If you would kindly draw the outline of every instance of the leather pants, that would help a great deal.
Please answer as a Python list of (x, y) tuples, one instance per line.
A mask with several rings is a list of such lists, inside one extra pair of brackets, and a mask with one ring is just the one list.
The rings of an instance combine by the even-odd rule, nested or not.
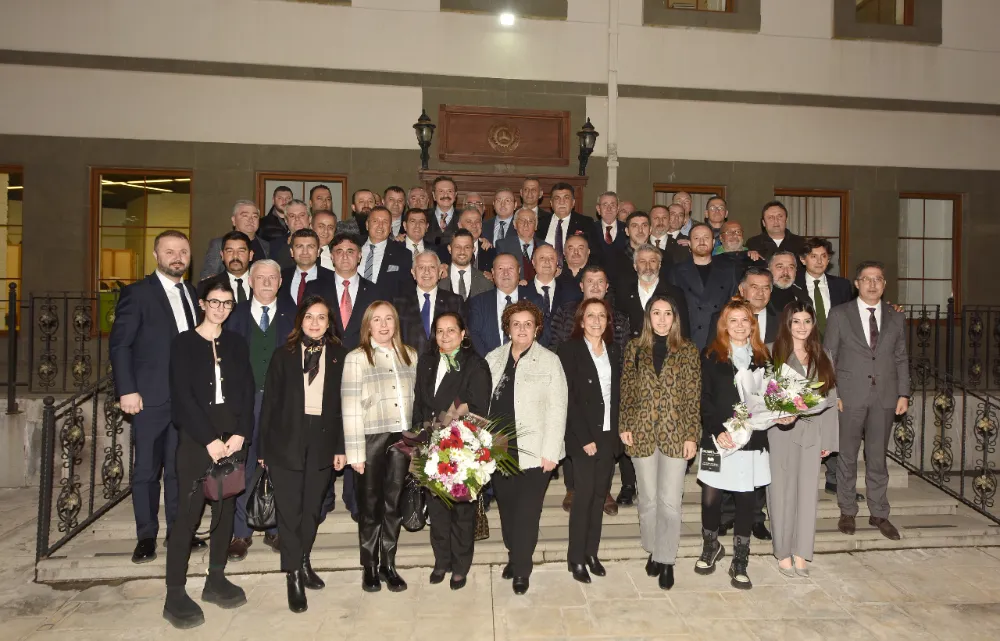
[(364, 474), (355, 474), (355, 485), (359, 518), (359, 533), (360, 559), (363, 567), (377, 566), (394, 567), (396, 550), (401, 527), (400, 500), (410, 461), (407, 455), (390, 446), (400, 439), (400, 433), (366, 434), (366, 458)]

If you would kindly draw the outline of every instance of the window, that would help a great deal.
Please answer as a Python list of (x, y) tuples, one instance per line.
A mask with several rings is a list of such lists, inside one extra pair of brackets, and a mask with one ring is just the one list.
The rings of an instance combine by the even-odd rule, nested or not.
[(761, 0), (642, 0), (643, 10), (643, 24), (649, 26), (704, 28), (753, 32), (759, 32), (761, 24)]
[(19, 299), (24, 297), (21, 286), (22, 213), (23, 191), (23, 173), (19, 167), (0, 167), (0, 189), (5, 197), (0, 202), (0, 271), (0, 282), (4, 286), (0, 298), (0, 311), (3, 315), (6, 329), (7, 304), (10, 284), (15, 282)]
[(901, 194), (900, 199), (899, 254), (899, 297), (901, 302), (907, 304), (939, 305), (943, 314), (949, 298), (954, 294), (958, 308), (960, 288), (959, 277), (961, 272), (957, 248), (960, 240), (961, 214), (961, 198), (955, 195)]
[(704, 11), (727, 12), (732, 10), (733, 0), (666, 0), (667, 9), (682, 9)]
[(703, 222), (706, 217), (707, 204), (710, 199), (717, 196), (725, 198), (726, 190), (725, 186), (693, 185), (654, 184), (654, 198), (653, 203), (657, 205), (670, 205), (676, 193), (684, 191), (690, 194), (692, 200), (691, 217), (694, 222)]
[(912, 26), (913, 24), (914, 0), (856, 0), (856, 18), (859, 23)]
[[(278, 173), (268, 173), (258, 172), (256, 177), (257, 191), (257, 201), (262, 217), (268, 214), (272, 208), (274, 190), (282, 186), (290, 188), (294, 198), (310, 203), (310, 190), (319, 185), (326, 185), (331, 192), (333, 212), (340, 220), (350, 216), (350, 196), (346, 189), (346, 175), (320, 174)], [(382, 197), (380, 191), (377, 196)]]
[(775, 189), (775, 199), (783, 203), (788, 211), (787, 227), (791, 232), (804, 237), (821, 237), (830, 241), (835, 253), (831, 260), (830, 272), (846, 276), (848, 267), (847, 249), (849, 204), (848, 192), (839, 191)]
[(874, 40), (935, 45), (942, 44), (942, 0), (865, 0), (833, 0), (834, 15), (833, 34), (835, 38), (858, 40)]

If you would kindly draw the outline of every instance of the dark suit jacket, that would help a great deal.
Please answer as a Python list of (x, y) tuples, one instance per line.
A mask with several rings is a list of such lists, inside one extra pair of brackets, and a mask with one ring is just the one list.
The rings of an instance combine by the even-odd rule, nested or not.
[[(488, 353), (502, 344), (500, 329), (498, 322), (497, 295), (496, 291), (492, 290), (469, 298), (468, 302), (468, 325), (469, 335), (475, 349), (478, 354), (485, 357)], [(531, 301), (541, 308), (543, 303), (532, 286), (518, 286), (518, 301)], [(546, 338), (543, 332), (540, 343), (545, 344), (542, 338)]]
[[(568, 230), (566, 233), (566, 239), (578, 232), (582, 233), (587, 239), (591, 247), (597, 246), (597, 239), (595, 235), (596, 230), (592, 219), (574, 211), (570, 213), (564, 226), (568, 226)], [(536, 235), (541, 237), (544, 241), (548, 234), (550, 225), (556, 225), (558, 220), (553, 213), (547, 212), (544, 214), (539, 213), (538, 229)]]
[(568, 390), (568, 407), (565, 437), (567, 456), (584, 455), (583, 446), (592, 443), (597, 443), (599, 453), (603, 445), (609, 442), (613, 443), (616, 455), (623, 448), (617, 436), (619, 429), (621, 357), (618, 346), (613, 343), (606, 346), (611, 367), (610, 433), (603, 432), (605, 404), (596, 366), (584, 339), (573, 339), (559, 346), (558, 354), (565, 373)]
[[(620, 248), (611, 251), (606, 255), (605, 267), (608, 273), (609, 281), (616, 290), (628, 290), (636, 283), (638, 279), (634, 264), (634, 254), (630, 243)], [(660, 281), (670, 281), (673, 264), (670, 257), (665, 253), (661, 253), (661, 265), (659, 275)]]
[[(222, 237), (218, 237), (211, 240), (205, 255), (202, 268), (199, 275), (199, 281), (219, 273), (225, 269), (221, 257), (222, 241)], [(268, 242), (259, 236), (256, 236), (251, 242), (250, 250), (254, 252), (250, 263), (269, 257), (270, 246)]]
[(269, 243), (283, 243), (287, 244), (290, 234), (286, 223), (276, 214), (273, 205), (268, 214), (261, 218), (257, 235)]
[(433, 349), (420, 354), (417, 364), (413, 410), (413, 425), (417, 428), (422, 422), (434, 420), (440, 413), (449, 410), (456, 401), (468, 404), (470, 412), (483, 416), (487, 416), (492, 388), (492, 379), (486, 360), (470, 349), (461, 349), (456, 357), (460, 370), (445, 373), (435, 394), (434, 386), (441, 361), (438, 349)]
[[(494, 239), (498, 217), (495, 216), (483, 221), (483, 226), (482, 237), (484, 237), (496, 246)], [(505, 234), (504, 238), (508, 237), (512, 235), (516, 235), (513, 224), (513, 216), (506, 220), (505, 230)]]
[(276, 261), (279, 265), (282, 271), (296, 267), (291, 252), (291, 247), (286, 243), (279, 240), (272, 245), (270, 258)]
[(669, 256), (672, 263), (677, 264), (691, 257), (690, 248), (691, 247), (679, 244), (678, 240), (689, 240), (688, 236), (684, 234), (678, 234), (677, 240), (668, 236), (666, 247), (662, 248), (663, 253)]
[[(644, 312), (638, 290), (639, 285), (637, 281), (627, 289), (621, 290), (616, 296), (616, 307), (628, 316), (629, 330), (633, 338), (638, 337), (642, 331), (644, 323)], [(686, 338), (690, 338), (690, 323), (687, 303), (682, 291), (661, 277), (654, 291), (654, 295), (663, 295), (671, 297), (676, 305), (681, 324), (681, 334)]]
[(675, 266), (672, 272), (672, 282), (683, 291), (690, 316), (691, 338), (700, 351), (707, 345), (711, 317), (727, 303), (737, 290), (738, 281), (735, 265), (732, 261), (718, 260), (713, 259), (710, 265), (710, 274), (706, 285), (704, 284), (692, 259)]
[[(758, 251), (765, 260), (769, 260), (773, 254), (779, 250), (778, 246), (775, 242), (765, 231), (747, 240), (746, 245), (747, 249), (753, 251)], [(795, 255), (797, 259), (804, 247), (805, 239), (786, 230), (784, 238), (779, 249), (790, 251)]]
[(325, 350), (325, 365), (322, 412), (319, 432), (307, 428), (304, 416), (305, 382), (303, 374), (303, 358), (301, 345), (292, 351), (282, 347), (273, 356), (267, 373), (260, 417), (260, 441), (257, 456), (268, 464), (292, 470), (305, 470), (308, 450), (320, 449), (315, 459), (321, 461), (320, 469), (333, 466), (333, 456), (345, 453), (345, 448), (340, 395), (342, 372), (347, 351), (343, 346), (327, 343)]
[[(279, 295), (269, 308), (269, 321), (272, 326), (276, 326), (275, 341), (275, 348), (283, 345), (293, 330), (298, 307), (287, 297), (283, 297)], [(251, 300), (245, 303), (236, 305), (224, 325), (226, 329), (238, 334), (249, 342), (251, 335), (251, 326), (255, 324), (251, 312)]]
[[(848, 279), (827, 273), (826, 277), (830, 295), (830, 308), (826, 310), (828, 316), (832, 308), (847, 302), (855, 297), (852, 284)], [(806, 294), (811, 301), (812, 298), (810, 294), (814, 286), (813, 279), (803, 268), (796, 275), (796, 283)]]
[(812, 302), (807, 293), (800, 287), (794, 283), (788, 289), (781, 289), (775, 286), (772, 287), (771, 299), (769, 303), (769, 307), (774, 310), (779, 317), (787, 304), (797, 300), (807, 302)]
[[(298, 267), (294, 266), (291, 268), (283, 269), (281, 273), (282, 283), (279, 289), (278, 298), (284, 297), (291, 301), (297, 307), (298, 303), (296, 299), (297, 291), (292, 293), (291, 288), (292, 279)], [(317, 273), (316, 280), (323, 283), (335, 286), (336, 276), (335, 272), (317, 264)], [(327, 299), (327, 302), (334, 306), (338, 304), (337, 298), (332, 299)], [(307, 284), (306, 296), (310, 293), (308, 285), (316, 281), (310, 281)]]
[[(779, 328), (780, 315), (769, 305), (766, 309), (766, 323), (764, 341), (765, 344), (771, 344), (776, 340)], [(717, 334), (717, 324), (721, 311), (713, 313), (710, 322), (709, 329), (709, 333), (706, 345), (711, 344)]]
[[(495, 288), (492, 282), (478, 269), (473, 269), (470, 279), (471, 288), (467, 293), (468, 298), (470, 298), (484, 292), (491, 291)], [(449, 275), (439, 281), (438, 286), (442, 290), (452, 292), (452, 287), (451, 276)]]
[[(116, 393), (119, 397), (138, 392), (142, 397), (144, 406), (157, 406), (170, 401), (169, 366), (172, 339), (179, 334), (176, 321), (168, 299), (159, 279), (155, 273), (122, 289), (116, 308), (115, 319), (109, 338), (109, 354), (112, 365)], [(201, 316), (197, 294), (193, 287), (185, 282), (186, 288), (193, 304), (196, 324)]]
[[(514, 255), (518, 258), (521, 277), (524, 278), (525, 273), (523, 249), (519, 236), (516, 233), (505, 237), (496, 247), (497, 254), (505, 253)], [(535, 248), (549, 244), (544, 241), (544, 238), (536, 235), (532, 252), (532, 257)]]
[[(222, 283), (232, 287), (228, 271), (224, 270), (216, 275), (205, 279), (197, 284), (196, 289), (200, 294), (208, 287), (218, 283)], [(250, 279), (249, 272), (246, 272), (242, 277), (243, 283), (252, 297), (252, 290), (249, 279)], [(238, 300), (238, 294), (233, 286), (234, 300)]]
[[(557, 278), (553, 280), (554, 290), (550, 289), (550, 310), (543, 307), (543, 311), (549, 316), (568, 302), (583, 300), (583, 293), (578, 284), (568, 283), (564, 280)], [(536, 294), (535, 281), (528, 282), (528, 287), (535, 289)], [(543, 301), (545, 296), (540, 295)]]
[(433, 322), (436, 317), (445, 312), (458, 312), (464, 320), (467, 316), (466, 304), (459, 295), (446, 291), (439, 287), (436, 292), (434, 299), (434, 316), (431, 320), (431, 326), (432, 336), (427, 336), (424, 332), (421, 311), (424, 302), (422, 296), (418, 296), (415, 285), (413, 289), (394, 298), (393, 302), (399, 316), (399, 326), (403, 342), (416, 350), (418, 354), (422, 354), (426, 349), (436, 348), (436, 342), (433, 337)]
[[(734, 369), (730, 360), (719, 362), (714, 356), (708, 356), (703, 352), (701, 361), (702, 377), (701, 405), (702, 433), (701, 447), (712, 451), (716, 450), (710, 436), (719, 436), (725, 429), (722, 424), (733, 416), (733, 406), (741, 400), (734, 381)], [(765, 430), (755, 431), (743, 449), (748, 450), (768, 450), (768, 443)], [(752, 363), (750, 369), (754, 370), (758, 367)]]
[[(379, 298), (386, 300), (391, 300), (396, 296), (401, 294), (412, 286), (415, 286), (411, 271), (413, 255), (404, 244), (390, 239), (386, 241), (386, 245), (376, 280), (374, 284)], [(358, 270), (363, 272), (364, 258)]]
[(446, 245), (450, 242), (451, 238), (458, 229), (458, 221), (461, 213), (459, 208), (455, 205), (451, 217), (446, 228), (442, 231), (436, 205), (432, 205), (430, 209), (430, 218), (428, 226), (428, 230), (424, 238), (424, 243), (431, 246), (438, 245)]
[(333, 279), (311, 281), (307, 284), (306, 295), (318, 294), (331, 303), (331, 314), (336, 334), (345, 348), (349, 351), (357, 347), (360, 341), (360, 332), (363, 316), (368, 307), (379, 298), (374, 284), (360, 276), (357, 294), (352, 302), (352, 312), (346, 329), (340, 314), (336, 285), (337, 278), (335, 272), (330, 272), (335, 275)]
[(352, 234), (358, 238), (359, 242), (363, 239), (367, 237), (368, 233), (367, 228), (367, 214), (352, 213), (350, 217), (337, 221), (336, 233), (345, 233)]
[[(472, 265), (481, 272), (491, 271), (494, 259), (498, 250), (494, 247), (484, 251), (477, 241), (472, 263)], [(451, 265), (451, 255), (446, 245), (437, 246), (436, 251), (440, 259), (442, 264)], [(484, 233), (483, 238), (490, 240)]]
[(617, 230), (612, 244), (608, 245), (605, 241), (605, 227), (602, 221), (599, 219), (592, 223), (592, 236), (587, 240), (591, 240), (591, 246), (592, 254), (596, 254), (601, 260), (615, 251), (623, 249), (628, 243), (628, 238), (625, 232), (625, 223), (615, 220), (615, 226)]

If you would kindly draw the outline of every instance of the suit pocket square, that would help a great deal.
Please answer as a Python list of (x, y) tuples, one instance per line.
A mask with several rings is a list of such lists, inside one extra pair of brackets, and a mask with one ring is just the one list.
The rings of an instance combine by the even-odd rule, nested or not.
[(398, 272), (399, 270), (399, 266), (397, 265), (389, 265), (387, 268), (387, 272), (391, 273), (392, 272)]

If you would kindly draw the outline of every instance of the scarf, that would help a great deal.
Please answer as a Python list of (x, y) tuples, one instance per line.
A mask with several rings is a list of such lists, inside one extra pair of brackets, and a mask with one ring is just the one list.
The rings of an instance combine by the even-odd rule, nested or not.
[(325, 334), (318, 339), (313, 339), (304, 335), (302, 337), (302, 343), (305, 353), (303, 369), (303, 373), (308, 373), (308, 383), (312, 383), (319, 371), (320, 361), (326, 341), (326, 336)]
[(460, 366), (457, 360), (457, 356), (461, 348), (461, 346), (449, 353), (440, 352), (440, 356), (445, 362), (447, 368), (446, 372), (453, 372), (451, 371), (460, 372)]

